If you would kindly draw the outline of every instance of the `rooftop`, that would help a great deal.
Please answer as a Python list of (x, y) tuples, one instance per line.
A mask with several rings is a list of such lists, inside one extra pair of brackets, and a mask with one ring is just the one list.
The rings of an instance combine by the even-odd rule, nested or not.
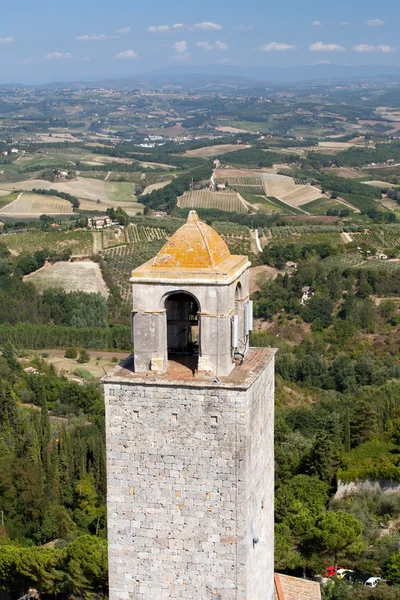
[(213, 283), (220, 281), (225, 283), (238, 276), (238, 272), (246, 269), (250, 264), (246, 256), (232, 255), (226, 243), (215, 230), (200, 220), (196, 212), (192, 209), (189, 213), (187, 222), (174, 233), (155, 257), (132, 272), (131, 282), (175, 281), (179, 280), (192, 281), (198, 279), (202, 281), (208, 279)]
[(247, 389), (258, 377), (266, 366), (273, 358), (276, 350), (269, 348), (250, 348), (242, 364), (235, 366), (229, 375), (225, 377), (220, 377), (218, 384), (213, 373), (201, 372), (194, 373), (191, 367), (191, 361), (192, 357), (188, 357), (187, 361), (180, 361), (168, 360), (168, 369), (166, 373), (160, 373), (151, 371), (144, 373), (137, 373), (133, 371), (133, 354), (119, 364), (102, 379), (102, 383), (113, 383), (158, 385), (198, 387), (222, 387), (236, 389)]
[(276, 573), (274, 574), (275, 590), (275, 600), (321, 600), (321, 591), (320, 584), (317, 582)]

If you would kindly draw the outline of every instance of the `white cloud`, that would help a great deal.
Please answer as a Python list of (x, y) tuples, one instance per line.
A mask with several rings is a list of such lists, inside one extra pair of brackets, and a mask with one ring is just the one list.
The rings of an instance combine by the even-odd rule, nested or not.
[(212, 43), (208, 41), (201, 41), (196, 43), (196, 46), (200, 48), (204, 49), (208, 51), (219, 50), (219, 51), (228, 49), (228, 45), (226, 43), (219, 41)]
[(86, 34), (81, 36), (77, 36), (76, 39), (79, 41), (103, 41), (111, 39), (118, 39), (118, 36), (103, 34)]
[(394, 48), (388, 45), (377, 45), (359, 44), (353, 48), (356, 52), (360, 52), (365, 53), (373, 52), (388, 53), (393, 52), (396, 50)]
[(322, 42), (317, 42), (309, 45), (309, 49), (314, 52), (341, 52), (346, 51), (346, 48), (337, 44), (326, 44)]
[(17, 65), (24, 65), (33, 64), (35, 62), (34, 60), (30, 58), (31, 59), (27, 59), (17, 62)]
[(14, 43), (16, 42), (15, 38), (11, 37), (7, 37), (3, 38), (0, 38), (0, 44), (9, 44)]
[(187, 51), (187, 42), (185, 41), (178, 41), (173, 44), (173, 47), (176, 53), (181, 54), (186, 53)]
[(365, 24), (369, 26), (380, 26), (384, 25), (384, 21), (383, 21), (380, 19), (371, 19), (367, 21), (366, 22)]
[(179, 31), (185, 28), (186, 27), (182, 24), (180, 23), (176, 23), (172, 25), (161, 25), (157, 26), (153, 25), (148, 27), (147, 31), (153, 33), (165, 33), (170, 32)]
[(348, 26), (351, 24), (347, 21), (341, 21), (340, 25), (344, 26)]
[(265, 44), (258, 48), (262, 51), (269, 52), (274, 51), (278, 51), (280, 52), (285, 51), (292, 50), (296, 49), (296, 46), (286, 43), (270, 42), (272, 43)]
[(45, 57), (45, 60), (68, 60), (73, 59), (73, 55), (69, 52), (65, 53), (57, 52), (50, 52), (52, 53), (48, 53)]
[(202, 22), (194, 25), (193, 24), (193, 28), (194, 30), (198, 30), (217, 31), (222, 30), (222, 25), (211, 22)]
[(323, 26), (323, 23), (321, 22), (322, 21), (316, 20), (312, 22), (312, 26), (319, 27), (319, 26)]
[(132, 49), (128, 49), (128, 50), (117, 53), (114, 58), (116, 59), (125, 60), (133, 60), (138, 58), (138, 54), (133, 50)]
[(171, 57), (172, 60), (177, 61), (183, 61), (188, 60), (191, 56), (192, 55), (188, 52), (183, 52), (185, 53), (178, 54)]
[(311, 66), (318, 65), (330, 65), (331, 63), (331, 61), (327, 60), (318, 60), (311, 63), (310, 64)]
[(222, 30), (222, 26), (218, 24), (211, 22), (203, 22), (192, 25), (185, 25), (181, 23), (176, 23), (172, 25), (152, 25), (147, 28), (147, 31), (151, 33), (170, 33), (177, 32), (185, 30), (190, 31), (217, 31)]
[(120, 35), (126, 34), (131, 32), (131, 28), (129, 27), (122, 27), (124, 28), (117, 29), (116, 32), (118, 34), (122, 34)]

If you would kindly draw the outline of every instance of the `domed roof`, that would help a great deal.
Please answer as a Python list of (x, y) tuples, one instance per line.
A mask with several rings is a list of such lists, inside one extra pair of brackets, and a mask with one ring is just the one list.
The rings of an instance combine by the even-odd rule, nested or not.
[(196, 212), (192, 209), (189, 213), (187, 223), (180, 227), (170, 239), (166, 243), (153, 260), (152, 265), (153, 268), (177, 269), (181, 268), (185, 269), (198, 268), (203, 269), (214, 268), (221, 264), (226, 259), (231, 256), (228, 246), (225, 242), (215, 230), (200, 220)]

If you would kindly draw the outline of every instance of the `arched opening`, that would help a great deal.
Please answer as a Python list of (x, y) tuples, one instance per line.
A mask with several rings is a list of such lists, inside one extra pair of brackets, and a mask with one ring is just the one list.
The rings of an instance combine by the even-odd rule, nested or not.
[(235, 301), (239, 301), (242, 297), (242, 287), (240, 283), (241, 282), (239, 282), (236, 287), (235, 292)]
[(185, 292), (178, 292), (170, 294), (166, 299), (165, 303), (167, 323), (167, 338), (168, 358), (181, 362), (194, 371), (197, 369), (199, 352), (199, 319), (198, 314), (200, 309), (199, 304), (195, 297)]

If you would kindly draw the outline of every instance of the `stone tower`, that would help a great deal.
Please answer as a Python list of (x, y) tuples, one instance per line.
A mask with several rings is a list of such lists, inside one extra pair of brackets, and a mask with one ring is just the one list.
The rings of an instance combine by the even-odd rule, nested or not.
[(169, 240), (155, 258), (133, 271), (131, 280), (133, 292), (132, 328), (133, 354), (104, 378), (107, 433), (108, 519), (110, 600), (273, 600), (273, 481), (274, 350), (249, 347), (249, 333), (252, 327), (252, 304), (249, 298), (249, 262), (247, 257), (231, 255), (226, 244), (213, 229), (200, 221), (192, 210), (187, 221)]

